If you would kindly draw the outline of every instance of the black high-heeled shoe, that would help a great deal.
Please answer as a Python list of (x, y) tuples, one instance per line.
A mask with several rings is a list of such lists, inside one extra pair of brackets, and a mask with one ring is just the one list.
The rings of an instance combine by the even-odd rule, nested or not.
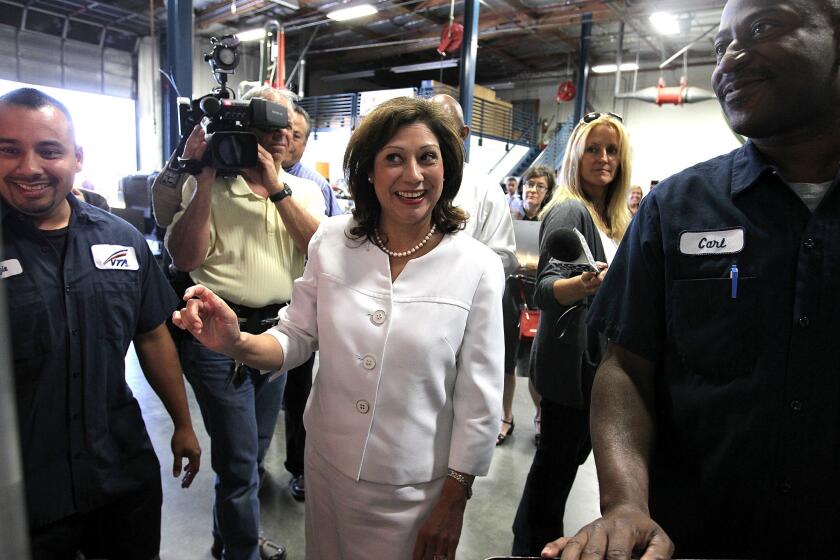
[(500, 432), (497, 437), (496, 446), (502, 445), (506, 440), (509, 435), (513, 432), (515, 425), (513, 416), (511, 419), (507, 420), (503, 418), (501, 419), (501, 423), (509, 425), (509, 428), (506, 434)]

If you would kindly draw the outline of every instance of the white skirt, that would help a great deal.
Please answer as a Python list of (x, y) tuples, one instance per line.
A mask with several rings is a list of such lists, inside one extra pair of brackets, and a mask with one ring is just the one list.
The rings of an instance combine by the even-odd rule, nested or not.
[(311, 445), (306, 445), (305, 453), (306, 505), (305, 514), (306, 560), (336, 560), (343, 559), (366, 560), (411, 560), (418, 533), (439, 497), (446, 477), (422, 484), (398, 486), (353, 480), (332, 467)]

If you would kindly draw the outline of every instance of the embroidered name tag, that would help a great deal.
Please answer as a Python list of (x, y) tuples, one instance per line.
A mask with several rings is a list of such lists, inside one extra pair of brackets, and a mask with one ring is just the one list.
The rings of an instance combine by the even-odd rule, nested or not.
[(733, 228), (720, 230), (685, 232), (680, 234), (679, 248), (681, 253), (687, 255), (708, 255), (737, 253), (743, 250), (745, 241), (744, 228)]
[(139, 265), (134, 248), (118, 245), (101, 244), (91, 246), (91, 251), (96, 268), (104, 270), (139, 270)]
[(0, 278), (5, 278), (17, 275), (22, 273), (22, 267), (18, 259), (9, 259), (0, 262)]

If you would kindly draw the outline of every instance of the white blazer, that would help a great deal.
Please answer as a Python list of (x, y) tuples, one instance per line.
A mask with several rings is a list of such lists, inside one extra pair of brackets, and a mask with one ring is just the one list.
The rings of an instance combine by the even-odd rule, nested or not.
[(268, 331), (284, 347), (284, 372), (304, 362), (314, 350), (320, 349), (320, 363), (304, 415), (308, 445), (312, 445), (338, 470), (352, 479), (396, 485), (426, 482), (445, 475), (448, 467), (475, 475), (486, 475), (493, 455), (501, 410), (504, 351), (501, 302), (505, 275), (499, 257), (484, 245), (463, 233), (447, 235), (431, 252), (410, 261), (392, 285), (388, 256), (373, 244), (348, 238), (345, 231), (356, 223), (347, 215), (323, 220), (311, 240), (305, 274), (295, 282), (291, 304), (281, 311), (278, 326)]

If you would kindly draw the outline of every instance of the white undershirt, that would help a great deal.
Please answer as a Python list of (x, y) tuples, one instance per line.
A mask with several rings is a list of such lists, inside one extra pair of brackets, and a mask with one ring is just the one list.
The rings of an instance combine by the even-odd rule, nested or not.
[(799, 197), (812, 213), (819, 205), (832, 183), (831, 181), (820, 183), (788, 183), (795, 194)]
[(618, 244), (604, 232), (596, 227), (600, 236), (606, 259), (606, 263), (610, 265), (617, 251)]

